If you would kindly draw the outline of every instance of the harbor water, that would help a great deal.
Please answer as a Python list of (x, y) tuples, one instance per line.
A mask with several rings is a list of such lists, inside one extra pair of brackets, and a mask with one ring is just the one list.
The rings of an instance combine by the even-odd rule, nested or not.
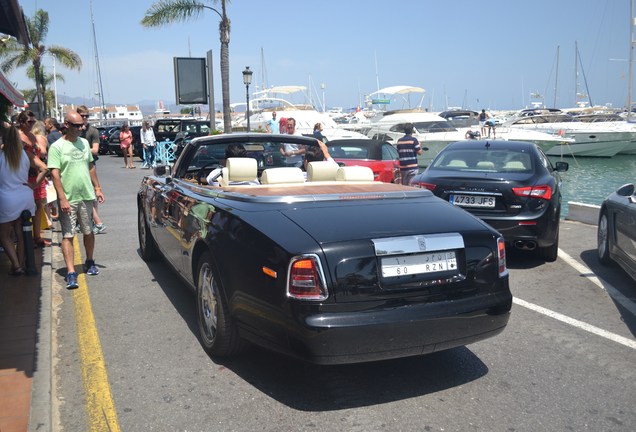
[(562, 182), (563, 207), (561, 217), (567, 216), (568, 209), (567, 202), (576, 202), (593, 205), (600, 205), (607, 196), (625, 183), (636, 183), (636, 155), (617, 155), (611, 158), (569, 157), (550, 156), (552, 163), (561, 160), (569, 163), (569, 170), (561, 174)]

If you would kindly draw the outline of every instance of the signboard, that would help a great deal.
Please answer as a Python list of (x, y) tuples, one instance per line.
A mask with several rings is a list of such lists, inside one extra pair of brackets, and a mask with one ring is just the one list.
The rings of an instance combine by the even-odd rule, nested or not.
[(377, 105), (382, 104), (390, 104), (390, 99), (372, 99), (371, 103)]
[(180, 105), (197, 104), (204, 104), (208, 103), (206, 62), (204, 58), (183, 58), (175, 57), (174, 60), (176, 103)]

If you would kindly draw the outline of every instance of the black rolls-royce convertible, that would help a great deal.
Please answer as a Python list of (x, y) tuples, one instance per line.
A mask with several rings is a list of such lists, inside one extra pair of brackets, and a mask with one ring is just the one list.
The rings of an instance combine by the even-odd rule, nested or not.
[[(508, 321), (512, 302), (503, 239), (499, 233), (469, 213), (434, 196), (430, 191), (397, 184), (375, 182), (369, 167), (341, 166), (331, 161), (309, 162), (304, 173), (296, 157), (319, 143), (314, 139), (300, 136), (248, 133), (196, 138), (187, 144), (174, 166), (160, 166), (143, 179), (138, 195), (138, 231), (141, 257), (148, 262), (163, 257), (195, 292), (201, 344), (211, 356), (230, 356), (240, 353), (251, 343), (317, 364), (354, 363), (426, 354), (482, 340), (502, 332)], [(226, 147), (245, 149), (241, 157), (226, 157)], [(221, 172), (212, 184), (207, 183), (208, 173)]]

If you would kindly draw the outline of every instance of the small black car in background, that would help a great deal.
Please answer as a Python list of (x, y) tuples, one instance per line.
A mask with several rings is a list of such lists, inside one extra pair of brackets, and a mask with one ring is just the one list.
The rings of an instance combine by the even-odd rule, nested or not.
[(110, 154), (111, 152), (109, 144), (109, 138), (115, 131), (119, 131), (120, 126), (106, 125), (108, 126), (96, 126), (96, 128), (99, 132), (99, 137), (100, 141), (99, 148), (99, 154), (102, 155), (106, 154)]
[(610, 264), (617, 263), (630, 277), (636, 281), (636, 196), (634, 184), (625, 184), (605, 199), (600, 209), (597, 235), (598, 241), (598, 254), (600, 261), (604, 264)]
[(412, 179), (411, 185), (431, 190), (435, 195), (465, 210), (478, 217), (503, 234), (506, 244), (522, 250), (535, 250), (541, 258), (547, 261), (555, 261), (558, 253), (559, 226), (562, 196), (560, 188), (561, 180), (559, 173), (567, 170), (569, 166), (567, 162), (556, 162), (555, 167), (539, 147), (532, 143), (508, 141), (477, 141), (470, 140), (450, 144), (442, 150), (425, 171)]
[[(133, 154), (143, 159), (143, 146), (141, 142), (141, 126), (130, 126), (130, 129), (133, 135), (133, 139), (132, 143), (133, 147)], [(111, 134), (109, 140), (109, 148), (111, 152), (116, 154), (119, 156), (124, 156), (120, 147), (120, 130), (119, 128)]]

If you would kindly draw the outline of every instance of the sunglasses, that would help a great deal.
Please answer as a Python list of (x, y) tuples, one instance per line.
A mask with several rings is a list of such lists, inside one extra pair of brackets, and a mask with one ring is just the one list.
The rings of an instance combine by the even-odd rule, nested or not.
[(71, 126), (75, 128), (81, 128), (85, 126), (84, 123), (80, 123), (78, 124), (70, 122), (66, 122), (68, 126)]
[(87, 118), (85, 119), (89, 118), (89, 115), (81, 115), (82, 118)]

